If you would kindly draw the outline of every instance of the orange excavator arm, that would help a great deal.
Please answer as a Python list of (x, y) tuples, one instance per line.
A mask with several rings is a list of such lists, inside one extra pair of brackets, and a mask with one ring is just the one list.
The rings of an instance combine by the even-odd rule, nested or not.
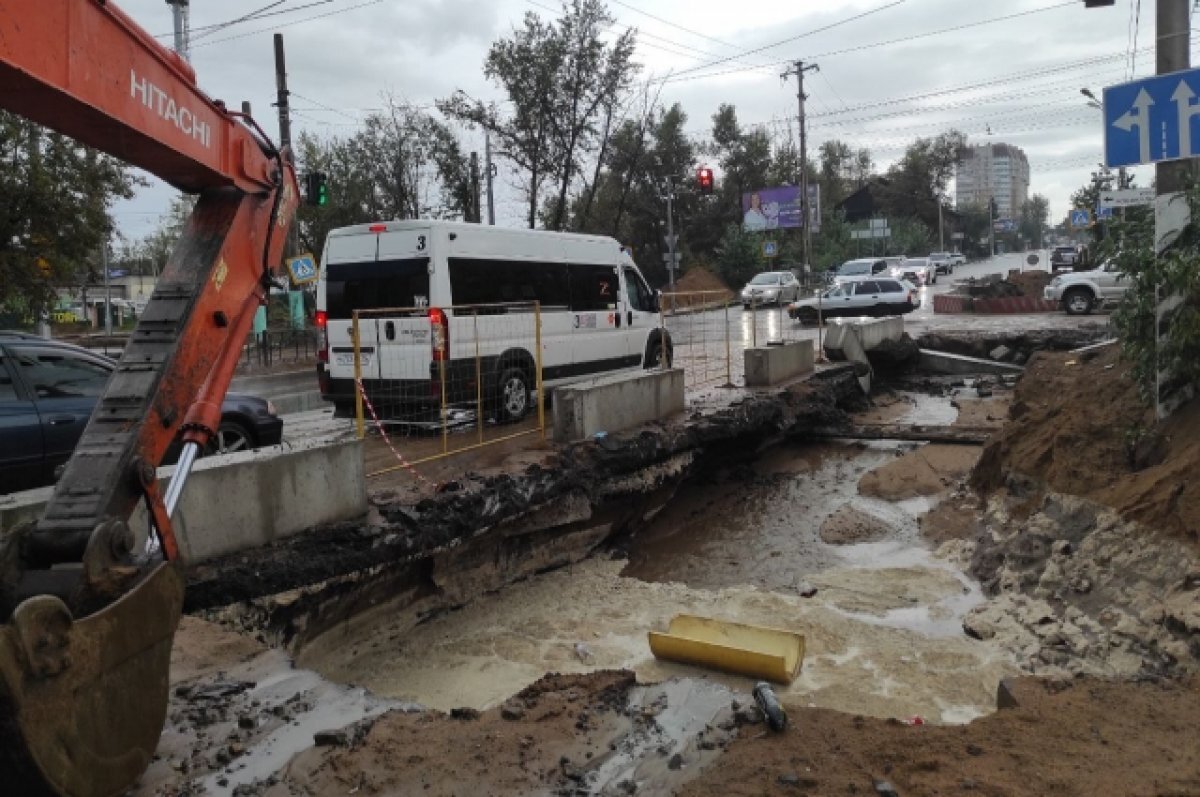
[[(0, 782), (14, 794), (101, 797), (123, 793), (148, 765), (165, 717), (170, 646), (182, 608), (183, 580), (170, 517), (196, 456), (220, 423), (220, 408), (257, 308), (267, 298), (272, 267), (279, 263), (299, 196), (291, 154), (278, 151), (248, 116), (230, 111), (198, 89), (193, 69), (106, 0), (5, 0), (0, 7), (0, 106), (144, 169), (200, 197), (41, 520), (0, 541), (0, 669)], [(145, 503), (161, 551), (149, 558), (137, 551), (127, 521), (139, 502)], [(168, 447), (181, 436), (185, 445), (168, 490), (160, 491), (155, 475)]]

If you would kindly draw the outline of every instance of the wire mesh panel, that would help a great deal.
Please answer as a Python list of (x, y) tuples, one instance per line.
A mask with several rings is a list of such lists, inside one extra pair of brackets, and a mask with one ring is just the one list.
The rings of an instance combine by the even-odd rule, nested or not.
[(524, 435), (545, 433), (545, 416), (542, 384), (541, 307), (535, 302), (426, 308), (389, 308), (355, 312), (352, 325), (356, 394), (355, 414), (359, 437), (379, 437), (394, 461), (374, 467), (368, 458), (369, 477)]
[(791, 317), (786, 301), (761, 306), (754, 298), (744, 305), (729, 291), (663, 293), (661, 299), (661, 324), (667, 332), (673, 349), (674, 365), (684, 369), (686, 386), (691, 388), (709, 385), (744, 385), (744, 367), (743, 352), (748, 348), (816, 338), (817, 332)]

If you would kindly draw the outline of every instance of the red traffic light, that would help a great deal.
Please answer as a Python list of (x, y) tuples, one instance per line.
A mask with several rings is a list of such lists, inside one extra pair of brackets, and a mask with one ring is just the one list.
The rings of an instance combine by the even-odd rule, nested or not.
[(699, 188), (702, 194), (712, 194), (714, 186), (714, 179), (712, 169), (707, 167), (702, 167), (697, 171), (697, 176)]

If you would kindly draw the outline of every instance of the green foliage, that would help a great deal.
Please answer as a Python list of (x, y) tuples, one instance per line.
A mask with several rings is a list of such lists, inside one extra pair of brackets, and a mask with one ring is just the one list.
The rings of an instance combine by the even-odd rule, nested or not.
[(761, 255), (763, 238), (761, 234), (745, 232), (739, 223), (731, 223), (726, 226), (719, 245), (716, 250), (716, 261), (717, 271), (730, 287), (737, 290), (757, 273), (766, 269), (766, 264)]
[[(1173, 386), (1200, 386), (1200, 270), (1195, 267), (1200, 258), (1200, 215), (1200, 187), (1192, 187), (1187, 193), (1193, 221), (1185, 229), (1175, 244), (1160, 257), (1154, 257), (1154, 222), (1150, 213), (1130, 214), (1126, 220), (1117, 219), (1111, 222), (1110, 235), (1097, 247), (1097, 262), (1113, 258), (1130, 283), (1125, 297), (1114, 316), (1125, 355), (1131, 360), (1133, 376), (1143, 397), (1150, 402), (1154, 396), (1157, 365), (1168, 374)], [(1162, 341), (1156, 341), (1156, 288), (1160, 297), (1178, 297), (1181, 301), (1167, 316), (1166, 333)]]
[(128, 167), (72, 140), (15, 115), (0, 111), (0, 304), (14, 306), (10, 316), (34, 317), (54, 301), (54, 285), (72, 282), (76, 274), (98, 268), (100, 246), (106, 242), (114, 226), (109, 207), (116, 198), (130, 198), (139, 181)]
[(296, 214), (302, 250), (318, 253), (330, 228), (386, 219), (461, 217), (470, 202), (468, 162), (452, 130), (445, 123), (413, 106), (389, 100), (387, 111), (369, 116), (361, 130), (346, 138), (319, 139), (302, 131), (296, 143), (300, 171), (325, 173), (329, 202), (320, 206), (301, 204)]
[(936, 240), (936, 232), (919, 219), (911, 218), (894, 218), (889, 223), (891, 230), (891, 237), (887, 239), (886, 250), (889, 255), (896, 255), (922, 256), (930, 252)]
[(1044, 234), (1049, 218), (1049, 200), (1044, 196), (1035, 193), (1022, 205), (1018, 228), (1020, 234), (1033, 248), (1041, 248)]
[[(530, 228), (535, 227), (541, 212), (549, 229), (565, 229), (571, 210), (570, 191), (584, 172), (584, 161), (596, 156), (607, 142), (601, 130), (609, 128), (614, 111), (624, 98), (639, 67), (632, 60), (635, 44), (634, 31), (626, 30), (609, 43), (603, 37), (615, 21), (601, 0), (571, 0), (563, 3), (563, 15), (548, 23), (532, 11), (525, 14), (524, 25), (507, 38), (494, 42), (484, 62), (484, 73), (506, 93), (512, 111), (502, 118), (493, 107), (472, 99), (461, 90), (437, 105), (447, 116), (490, 130), (499, 141), (500, 148), (522, 174)], [(554, 190), (548, 205), (542, 205), (541, 190), (549, 184)]]

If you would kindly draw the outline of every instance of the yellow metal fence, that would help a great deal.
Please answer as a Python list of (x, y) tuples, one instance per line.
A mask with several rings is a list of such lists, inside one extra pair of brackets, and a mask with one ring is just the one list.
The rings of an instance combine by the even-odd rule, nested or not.
[(356, 394), (355, 419), (358, 438), (377, 437), (386, 444), (388, 464), (368, 455), (368, 477), (374, 477), (528, 435), (545, 436), (546, 427), (542, 354), (542, 315), (539, 303), (529, 302), (431, 308), (423, 307), (388, 308), (354, 311), (351, 328)]

